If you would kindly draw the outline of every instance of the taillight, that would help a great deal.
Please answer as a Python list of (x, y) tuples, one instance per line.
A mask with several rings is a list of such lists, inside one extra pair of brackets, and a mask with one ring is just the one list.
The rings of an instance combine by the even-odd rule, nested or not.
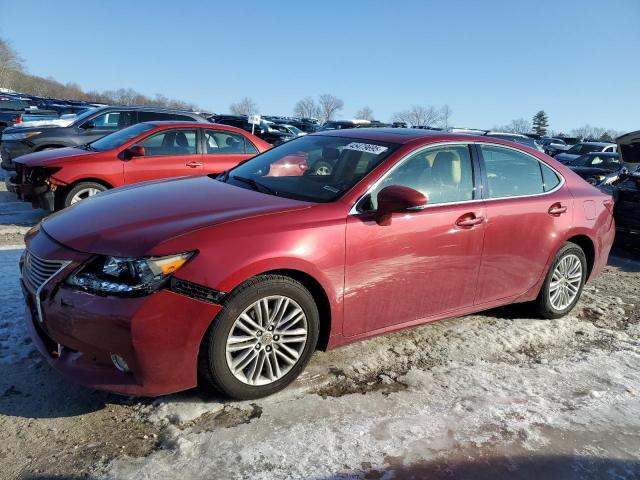
[(14, 121), (14, 124), (19, 124), (23, 123), (23, 118), (21, 114), (20, 116), (16, 117)]

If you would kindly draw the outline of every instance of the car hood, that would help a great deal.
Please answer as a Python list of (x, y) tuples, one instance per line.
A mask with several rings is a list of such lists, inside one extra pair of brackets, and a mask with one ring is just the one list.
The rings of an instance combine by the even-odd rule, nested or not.
[(568, 167), (579, 175), (583, 176), (584, 175), (605, 174), (612, 173), (613, 170), (600, 168), (596, 167), (591, 167), (575, 166), (567, 165)]
[(157, 181), (124, 187), (108, 191), (75, 204), (43, 221), (42, 228), (53, 239), (66, 246), (81, 252), (128, 257), (144, 256), (155, 246), (174, 237), (205, 227), (237, 220), (295, 209), (308, 208), (313, 204), (260, 193), (223, 183), (207, 176), (199, 176)]
[(45, 125), (31, 126), (16, 126), (8, 127), (4, 129), (3, 133), (25, 133), (37, 131), (40, 131), (44, 129), (48, 131), (55, 128), (66, 128), (67, 126), (64, 127), (60, 125), (50, 124)]
[(80, 148), (70, 147), (66, 147), (64, 148), (59, 148), (26, 154), (15, 159), (14, 162), (21, 164), (27, 167), (42, 167), (56, 164), (63, 160), (78, 157), (84, 157), (92, 155), (99, 152), (88, 151)]
[(564, 153), (560, 153), (552, 157), (561, 162), (566, 162), (575, 159), (579, 157), (579, 155), (573, 154)]

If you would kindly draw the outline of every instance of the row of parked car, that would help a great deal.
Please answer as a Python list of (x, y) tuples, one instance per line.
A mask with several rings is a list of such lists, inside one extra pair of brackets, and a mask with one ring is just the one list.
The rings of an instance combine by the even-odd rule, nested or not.
[[(63, 106), (59, 101), (35, 104), (34, 100), (20, 97), (19, 101), (31, 102), (25, 111), (35, 112), (32, 118), (24, 112), (21, 123), (5, 128), (1, 137), (0, 152), (3, 169), (18, 171), (8, 182), (8, 188), (33, 205), (52, 211), (63, 208), (102, 191), (130, 183), (162, 178), (206, 173), (216, 175), (273, 146), (316, 131), (337, 130), (352, 128), (401, 128), (407, 125), (361, 120), (328, 121), (321, 125), (316, 120), (263, 115), (256, 124), (243, 115), (224, 115), (149, 107), (128, 107), (69, 104), (65, 107), (76, 112), (39, 120), (31, 119), (50, 111), (40, 107)], [(622, 188), (621, 199), (638, 210), (640, 203), (634, 186), (639, 172), (635, 167), (639, 160), (629, 148), (625, 156), (634, 158), (623, 162), (616, 143), (585, 141), (569, 137), (544, 137), (466, 128), (447, 128), (447, 132), (479, 135), (512, 141), (551, 155), (593, 185), (604, 185), (607, 190)], [(288, 168), (304, 168), (321, 175), (332, 175), (336, 158), (318, 158), (310, 165), (304, 162), (279, 166), (279, 175), (286, 175)], [(621, 228), (628, 232), (637, 231), (626, 213)], [(424, 127), (413, 127), (436, 131), (444, 129)]]

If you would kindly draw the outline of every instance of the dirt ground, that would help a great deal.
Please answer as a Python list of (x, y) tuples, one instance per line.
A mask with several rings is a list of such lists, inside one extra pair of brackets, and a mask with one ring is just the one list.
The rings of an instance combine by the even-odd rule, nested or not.
[(0, 478), (369, 478), (628, 478), (640, 478), (640, 260), (637, 252), (617, 248), (603, 274), (586, 288), (579, 306), (566, 318), (548, 322), (532, 317), (525, 304), (434, 323), (315, 355), (307, 371), (291, 388), (273, 397), (250, 402), (229, 402), (201, 389), (155, 399), (125, 398), (86, 389), (62, 380), (32, 348), (20, 324), (22, 301), (19, 295), (17, 266), (22, 235), (42, 214), (14, 200), (8, 192), (0, 191), (0, 431)]

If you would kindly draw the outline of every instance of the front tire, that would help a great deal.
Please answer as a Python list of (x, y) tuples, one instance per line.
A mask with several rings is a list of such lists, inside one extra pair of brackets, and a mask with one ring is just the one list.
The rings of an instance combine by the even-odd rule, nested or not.
[(543, 318), (552, 319), (560, 318), (570, 312), (575, 306), (579, 300), (586, 280), (587, 266), (586, 257), (583, 250), (576, 244), (567, 241), (560, 249), (554, 258), (536, 302), (536, 306), (539, 313)]
[(201, 375), (211, 387), (234, 399), (251, 399), (270, 395), (284, 388), (297, 378), (307, 364), (316, 347), (319, 329), (319, 313), (313, 297), (303, 285), (289, 277), (278, 275), (262, 275), (249, 280), (236, 289), (225, 302), (224, 308), (213, 321), (203, 340), (199, 357), (199, 370)]
[(99, 183), (93, 182), (80, 182), (69, 190), (64, 195), (62, 204), (63, 208), (68, 207), (73, 204), (90, 197), (107, 190), (107, 187)]

